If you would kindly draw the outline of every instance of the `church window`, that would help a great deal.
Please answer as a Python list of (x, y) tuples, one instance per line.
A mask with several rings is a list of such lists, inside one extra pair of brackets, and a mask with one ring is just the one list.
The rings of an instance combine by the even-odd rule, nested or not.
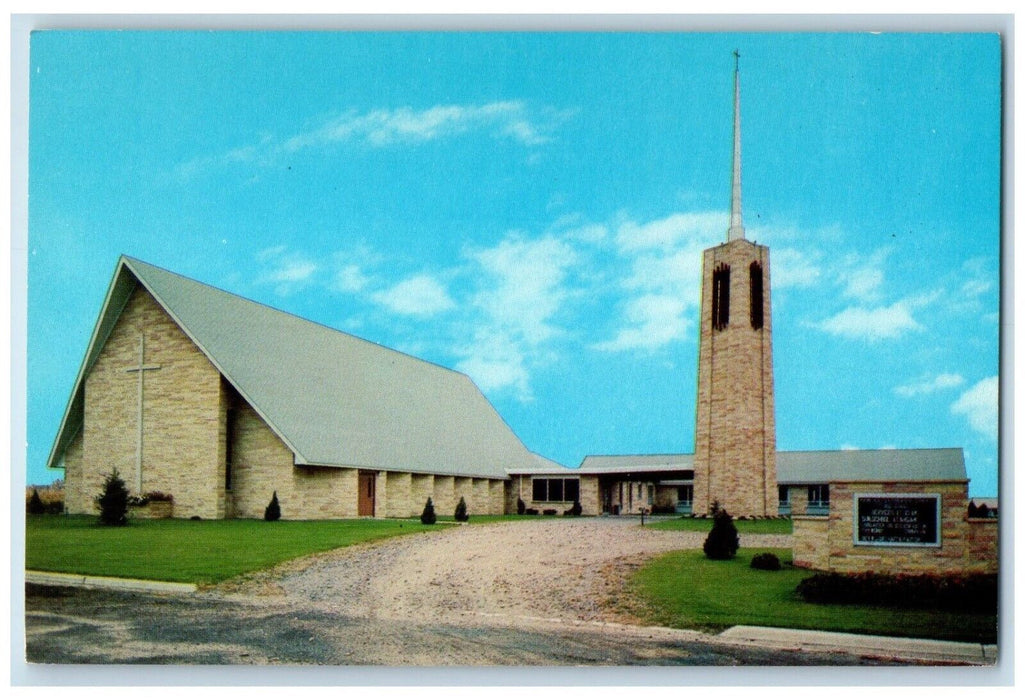
[(235, 411), (229, 408), (226, 412), (225, 443), (225, 490), (231, 490), (232, 486), (233, 438), (235, 419)]
[(544, 478), (534, 477), (532, 481), (532, 497), (534, 502), (571, 502), (579, 500), (579, 478)]
[(572, 501), (574, 502), (579, 500), (579, 479), (565, 479), (564, 482), (565, 490), (564, 497), (567, 502)]
[(722, 330), (729, 324), (729, 303), (730, 269), (728, 265), (722, 264), (713, 271), (712, 308), (712, 324), (714, 329)]
[(750, 292), (751, 300), (750, 318), (752, 328), (757, 329), (763, 328), (764, 314), (763, 306), (764, 308), (763, 273), (762, 268), (759, 261), (751, 262), (750, 269)]
[(828, 484), (823, 484), (819, 485), (813, 485), (808, 487), (808, 514), (828, 514), (829, 510), (829, 488)]

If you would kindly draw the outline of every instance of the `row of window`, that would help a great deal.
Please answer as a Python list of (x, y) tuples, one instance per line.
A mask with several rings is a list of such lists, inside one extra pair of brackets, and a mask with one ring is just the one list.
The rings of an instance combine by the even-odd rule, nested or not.
[(579, 478), (532, 478), (532, 501), (537, 502), (574, 502), (579, 500)]
[[(712, 282), (711, 316), (713, 328), (717, 330), (722, 330), (728, 326), (730, 313), (730, 267), (723, 262), (713, 271)], [(757, 330), (762, 328), (764, 323), (764, 296), (763, 271), (759, 262), (755, 261), (749, 266), (750, 284), (750, 319), (751, 327)]]
[[(808, 495), (807, 512), (810, 514), (826, 514), (829, 510), (829, 487), (826, 483), (819, 485), (812, 485), (807, 487), (807, 497)], [(782, 511), (788, 512), (791, 505), (790, 500), (790, 486), (778, 486), (779, 501), (779, 505)]]

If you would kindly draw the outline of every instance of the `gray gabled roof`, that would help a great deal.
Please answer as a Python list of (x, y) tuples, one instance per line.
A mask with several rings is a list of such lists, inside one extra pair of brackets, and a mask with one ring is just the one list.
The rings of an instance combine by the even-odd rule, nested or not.
[(931, 449), (840, 450), (830, 451), (799, 451), (777, 452), (777, 482), (782, 485), (837, 482), (882, 481), (967, 481), (962, 448), (936, 448)]
[(297, 465), (352, 467), (506, 479), (508, 469), (540, 467), (557, 470), (561, 465), (529, 452), (467, 376), (198, 282), (129, 257), (121, 257), (48, 462), (53, 466), (81, 425), (84, 379), (136, 284), (141, 283), (294, 454)]

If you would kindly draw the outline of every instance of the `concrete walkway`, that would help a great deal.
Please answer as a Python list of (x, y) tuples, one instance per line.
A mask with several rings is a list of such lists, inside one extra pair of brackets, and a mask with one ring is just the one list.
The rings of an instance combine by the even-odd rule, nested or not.
[(733, 644), (803, 651), (844, 652), (872, 658), (957, 664), (989, 665), (997, 662), (997, 645), (924, 639), (901, 638), (820, 631), (747, 626), (735, 626), (724, 631), (717, 637)]
[[(868, 658), (937, 664), (976, 665), (995, 665), (997, 658), (997, 645), (852, 634), (821, 631), (748, 626), (734, 626), (717, 635), (707, 635), (691, 631), (695, 639), (704, 638), (732, 645), (788, 651), (833, 652), (852, 654)], [(195, 584), (190, 584), (33, 571), (26, 571), (25, 583), (55, 586), (87, 588), (146, 593), (191, 594), (199, 590)], [(685, 634), (687, 630), (666, 630)], [(560, 627), (568, 623), (564, 620), (558, 620)]]
[(193, 593), (198, 590), (195, 584), (132, 579), (36, 571), (25, 571), (25, 582), (31, 584), (71, 587), (103, 589), (134, 592), (161, 593)]

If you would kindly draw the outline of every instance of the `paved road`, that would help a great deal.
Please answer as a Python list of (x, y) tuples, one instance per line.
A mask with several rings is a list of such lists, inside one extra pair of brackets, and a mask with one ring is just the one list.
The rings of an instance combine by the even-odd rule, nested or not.
[(844, 654), (769, 650), (714, 642), (714, 638), (691, 632), (588, 623), (576, 625), (524, 620), (515, 625), (495, 624), (485, 616), (458, 619), (448, 624), (348, 616), (320, 607), (245, 602), (216, 595), (158, 595), (29, 585), (26, 592), (27, 659), (31, 663), (94, 664), (269, 664), (388, 665), (397, 658), (413, 666), (682, 665), (878, 665), (881, 661)]

